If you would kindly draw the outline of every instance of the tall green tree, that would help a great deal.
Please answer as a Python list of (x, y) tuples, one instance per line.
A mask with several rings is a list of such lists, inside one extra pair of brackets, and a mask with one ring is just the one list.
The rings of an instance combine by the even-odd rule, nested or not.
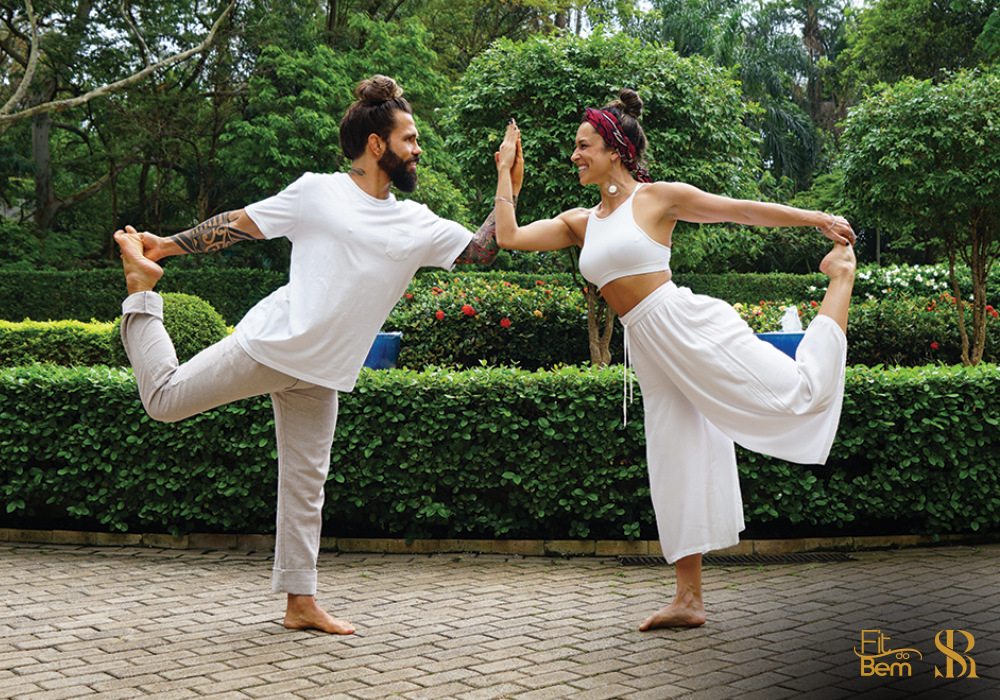
[[(134, 153), (119, 149), (106, 154), (102, 144), (116, 143), (97, 132), (103, 114), (98, 99), (139, 83), (158, 71), (198, 56), (209, 47), (230, 7), (224, 4), (200, 14), (185, 3), (162, 3), (155, 8), (108, 0), (54, 0), (35, 7), (29, 0), (21, 0), (0, 6), (4, 19), (0, 35), (0, 65), (5, 65), (4, 104), (0, 111), (0, 128), (30, 120), (35, 187), (34, 222), (41, 231), (52, 227), (59, 214), (102, 191), (126, 165), (134, 161)], [(73, 192), (56, 193), (56, 168), (53, 153), (53, 130), (61, 130), (75, 136), (60, 142), (82, 147), (91, 170), (77, 169)], [(58, 120), (52, 116), (57, 110), (63, 114)], [(80, 147), (71, 158), (81, 158)]]
[(654, 11), (642, 24), (640, 35), (646, 39), (673, 48), (683, 56), (702, 55), (739, 76), (745, 99), (760, 104), (760, 109), (748, 113), (748, 124), (761, 134), (761, 161), (776, 179), (789, 178), (799, 190), (808, 187), (823, 148), (819, 123), (828, 129), (835, 120), (827, 117), (831, 111), (830, 100), (823, 88), (823, 61), (839, 44), (843, 0), (784, 0), (766, 3), (716, 0), (653, 0)]
[(861, 84), (894, 83), (906, 77), (928, 80), (943, 80), (949, 73), (965, 68), (970, 68), (997, 59), (997, 42), (1000, 38), (1000, 3), (996, 0), (881, 0), (860, 10), (848, 33), (849, 53), (845, 66)]
[[(1000, 253), (1000, 125), (1000, 71), (985, 72), (971, 71), (960, 73), (939, 84), (907, 78), (851, 111), (844, 135), (844, 199), (850, 210), (898, 239), (909, 238), (920, 244), (939, 246), (948, 257), (962, 343), (962, 360), (966, 365), (980, 362), (985, 342), (986, 280)], [(958, 263), (965, 263), (971, 272), (973, 290), (971, 343), (966, 326), (963, 302), (955, 272)]]

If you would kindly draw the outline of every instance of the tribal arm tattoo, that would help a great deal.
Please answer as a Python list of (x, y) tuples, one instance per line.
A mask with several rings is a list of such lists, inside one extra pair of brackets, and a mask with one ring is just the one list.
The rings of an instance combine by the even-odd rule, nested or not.
[(213, 252), (223, 249), (241, 240), (251, 240), (256, 238), (249, 233), (236, 229), (231, 224), (239, 218), (239, 211), (230, 211), (215, 216), (190, 229), (169, 237), (168, 240), (176, 244), (186, 254)]
[[(493, 263), (500, 249), (496, 239), (496, 222), (495, 211), (490, 214), (474, 235), (472, 240), (456, 260), (456, 264), (484, 264), (488, 265)], [(515, 206), (517, 197), (513, 196)]]

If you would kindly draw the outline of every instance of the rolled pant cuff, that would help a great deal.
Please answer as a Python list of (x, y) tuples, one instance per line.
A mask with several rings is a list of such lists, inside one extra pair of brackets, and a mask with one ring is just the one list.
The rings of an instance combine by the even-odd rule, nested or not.
[(122, 314), (147, 314), (163, 319), (163, 301), (161, 296), (155, 292), (149, 291), (142, 291), (130, 295), (123, 301), (122, 308)]
[(284, 592), (294, 595), (315, 595), (317, 587), (317, 573), (316, 569), (308, 570), (283, 570), (275, 568), (272, 573), (272, 591), (276, 593)]

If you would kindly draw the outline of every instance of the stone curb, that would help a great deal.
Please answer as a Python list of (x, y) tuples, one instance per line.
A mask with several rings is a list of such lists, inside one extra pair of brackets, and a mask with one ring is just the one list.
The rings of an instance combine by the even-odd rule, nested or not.
[[(321, 538), (321, 551), (351, 553), (418, 554), (465, 553), (529, 556), (594, 556), (603, 557), (626, 556), (662, 556), (660, 545), (656, 540), (619, 541), (615, 540), (499, 540), (477, 539), (431, 539), (408, 542), (404, 539), (378, 538)], [(162, 534), (107, 533), (59, 530), (32, 530), (0, 528), (0, 542), (115, 547), (141, 547), (161, 549), (269, 552), (274, 550), (274, 535), (191, 534), (179, 537)], [(741, 541), (737, 546), (712, 552), (719, 555), (773, 555), (825, 551), (857, 551), (919, 547), (969, 545), (1000, 542), (1000, 533), (942, 535), (894, 535)]]

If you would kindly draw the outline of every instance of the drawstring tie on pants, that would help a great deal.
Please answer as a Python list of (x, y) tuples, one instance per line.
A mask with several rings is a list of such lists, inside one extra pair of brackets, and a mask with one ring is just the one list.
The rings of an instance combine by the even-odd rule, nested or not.
[(629, 370), (629, 326), (623, 323), (624, 334), (623, 347), (624, 345), (623, 374), (623, 427), (627, 427), (627, 405), (629, 401), (634, 399), (632, 384), (632, 374)]

